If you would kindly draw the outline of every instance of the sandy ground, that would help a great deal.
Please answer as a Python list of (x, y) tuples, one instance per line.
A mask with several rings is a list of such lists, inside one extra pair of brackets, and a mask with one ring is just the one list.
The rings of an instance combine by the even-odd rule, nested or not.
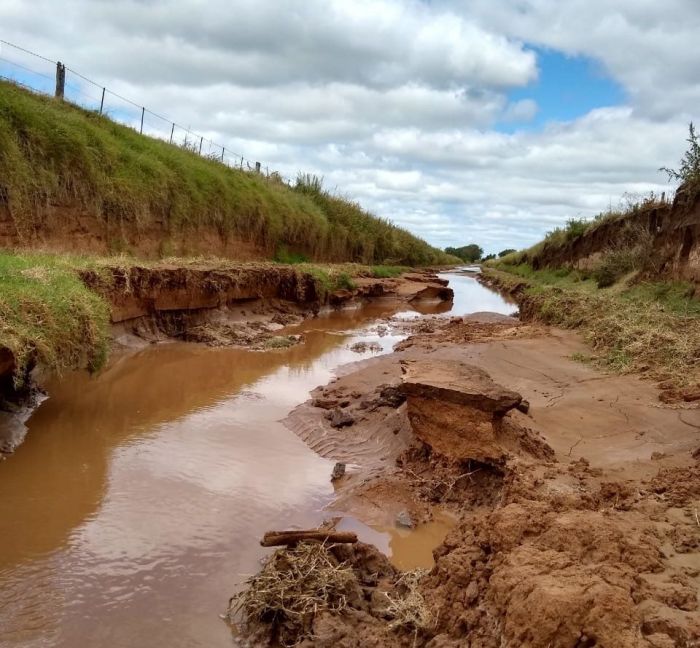
[[(575, 334), (521, 323), (509, 317), (478, 314), (463, 318), (425, 320), (411, 325), (413, 333), (394, 353), (347, 366), (337, 379), (312, 393), (313, 399), (292, 412), (285, 423), (322, 456), (348, 463), (348, 474), (337, 483), (336, 509), (370, 524), (391, 525), (403, 510), (419, 523), (446, 509), (455, 513), (460, 521), (434, 553), (437, 563), (420, 584), (435, 621), (429, 628), (387, 632), (381, 613), (371, 609), (362, 624), (373, 629), (357, 644), (357, 618), (325, 615), (316, 623), (314, 645), (543, 646), (700, 646), (698, 591), (700, 583), (700, 465), (700, 410), (696, 404), (670, 406), (660, 402), (657, 388), (635, 376), (606, 374), (571, 358), (587, 349)], [(530, 405), (527, 414), (514, 410), (503, 419), (505, 433), (512, 441), (505, 466), (492, 466), (441, 457), (415, 438), (398, 390), (402, 360), (423, 358), (466, 362), (485, 369), (496, 382), (521, 394)]]

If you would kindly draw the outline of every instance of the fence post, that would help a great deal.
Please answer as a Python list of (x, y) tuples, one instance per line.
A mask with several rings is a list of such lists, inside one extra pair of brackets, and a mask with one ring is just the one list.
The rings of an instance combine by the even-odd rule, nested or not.
[(255, 169), (256, 173), (260, 173), (261, 171), (261, 163), (256, 161), (255, 164)]
[(221, 162), (223, 163), (224, 161), (225, 147), (222, 147)]
[(200, 155), (201, 155), (202, 149), (203, 140), (203, 136), (200, 136), (199, 154)]
[(173, 143), (173, 139), (174, 133), (175, 123), (173, 122), (171, 130), (170, 138), (169, 143), (171, 144)]
[(140, 134), (144, 133), (143, 132), (143, 125), (144, 121), (145, 107), (142, 107), (141, 123), (140, 128)]
[(58, 61), (56, 65), (56, 83), (55, 94), (56, 98), (62, 99), (64, 98), (65, 84), (65, 65)]
[(104, 101), (106, 88), (103, 87), (102, 91), (100, 108), (99, 113), (101, 116), (103, 112)]

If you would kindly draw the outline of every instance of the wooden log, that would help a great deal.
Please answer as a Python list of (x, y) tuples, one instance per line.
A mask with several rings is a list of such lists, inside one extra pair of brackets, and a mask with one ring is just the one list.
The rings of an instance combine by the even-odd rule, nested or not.
[(308, 540), (312, 540), (331, 543), (356, 543), (358, 539), (356, 534), (352, 532), (344, 532), (331, 529), (326, 530), (322, 529), (316, 529), (312, 530), (276, 531), (266, 532), (260, 543), (263, 547), (284, 546), (289, 546), (294, 545), (301, 541)]

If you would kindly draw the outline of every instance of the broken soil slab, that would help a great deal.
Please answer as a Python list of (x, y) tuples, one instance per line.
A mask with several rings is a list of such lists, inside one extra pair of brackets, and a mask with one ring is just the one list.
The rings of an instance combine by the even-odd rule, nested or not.
[(473, 460), (485, 463), (503, 464), (508, 451), (497, 440), (499, 423), (505, 413), (519, 405), (522, 399), (521, 395), (496, 384), (484, 369), (458, 361), (423, 359), (401, 361), (403, 377), (401, 388), (407, 399), (407, 409), (408, 417), (415, 435), (435, 452), (458, 461)]

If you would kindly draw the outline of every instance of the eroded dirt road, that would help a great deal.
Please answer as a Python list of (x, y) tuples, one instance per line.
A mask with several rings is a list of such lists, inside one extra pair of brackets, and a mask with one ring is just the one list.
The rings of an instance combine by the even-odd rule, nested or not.
[[(335, 497), (329, 477), (334, 463), (317, 455), (279, 422), (318, 385), (330, 381), (337, 367), (389, 351), (405, 335), (384, 322), (399, 312), (410, 318), (449, 310), (449, 305), (433, 300), (408, 301), (427, 286), (424, 281), (402, 281), (403, 299), (382, 298), (347, 309), (330, 311), (286, 329), (271, 320), (292, 307), (279, 301), (249, 300), (216, 315), (229, 322), (264, 322), (267, 335), (286, 333), (302, 337), (296, 345), (262, 352), (234, 347), (218, 348), (179, 342), (148, 345), (116, 355), (113, 362), (97, 376), (77, 373), (46, 383), (49, 396), (27, 420), (22, 443), (0, 465), (0, 645), (76, 647), (231, 646), (230, 630), (219, 618), (233, 589), (257, 568), (265, 551), (257, 543), (263, 532), (275, 526), (315, 525), (328, 515), (323, 509)], [(443, 538), (448, 526), (417, 534), (419, 565), (432, 562), (431, 551)], [(416, 554), (404, 536), (396, 553), (404, 555), (404, 564), (415, 564)], [(389, 529), (375, 529), (376, 538), (389, 552), (394, 525)], [(497, 297), (472, 283), (469, 289), (491, 301)]]
[[(314, 399), (296, 409), (285, 422), (324, 457), (350, 463), (348, 474), (339, 484), (333, 508), (373, 525), (394, 525), (407, 514), (416, 524), (450, 512), (458, 521), (436, 553), (436, 566), (421, 581), (421, 590), (433, 613), (434, 627), (412, 632), (389, 631), (385, 612), (372, 602), (341, 617), (321, 615), (314, 626), (313, 646), (364, 645), (611, 647), (700, 646), (698, 599), (700, 580), (700, 464), (700, 411), (696, 405), (664, 405), (655, 385), (633, 376), (609, 375), (571, 358), (590, 354), (577, 336), (484, 313), (450, 320), (428, 319), (414, 324), (412, 336), (397, 345), (397, 352), (344, 368), (342, 377), (312, 393)], [(406, 396), (406, 362), (429, 368), (464, 363), (474, 373), (484, 369), (495, 382), (522, 395), (527, 404), (506, 414), (494, 435), (507, 459), (495, 462), (491, 445), (471, 448), (475, 460), (456, 454), (473, 410), (438, 400), (411, 403), (411, 392)], [(354, 421), (349, 427), (331, 428), (327, 412), (339, 407)], [(424, 383), (431, 385), (431, 369), (425, 369)], [(437, 433), (446, 437), (439, 443), (428, 436)], [(454, 385), (464, 384), (463, 376), (455, 376)]]

